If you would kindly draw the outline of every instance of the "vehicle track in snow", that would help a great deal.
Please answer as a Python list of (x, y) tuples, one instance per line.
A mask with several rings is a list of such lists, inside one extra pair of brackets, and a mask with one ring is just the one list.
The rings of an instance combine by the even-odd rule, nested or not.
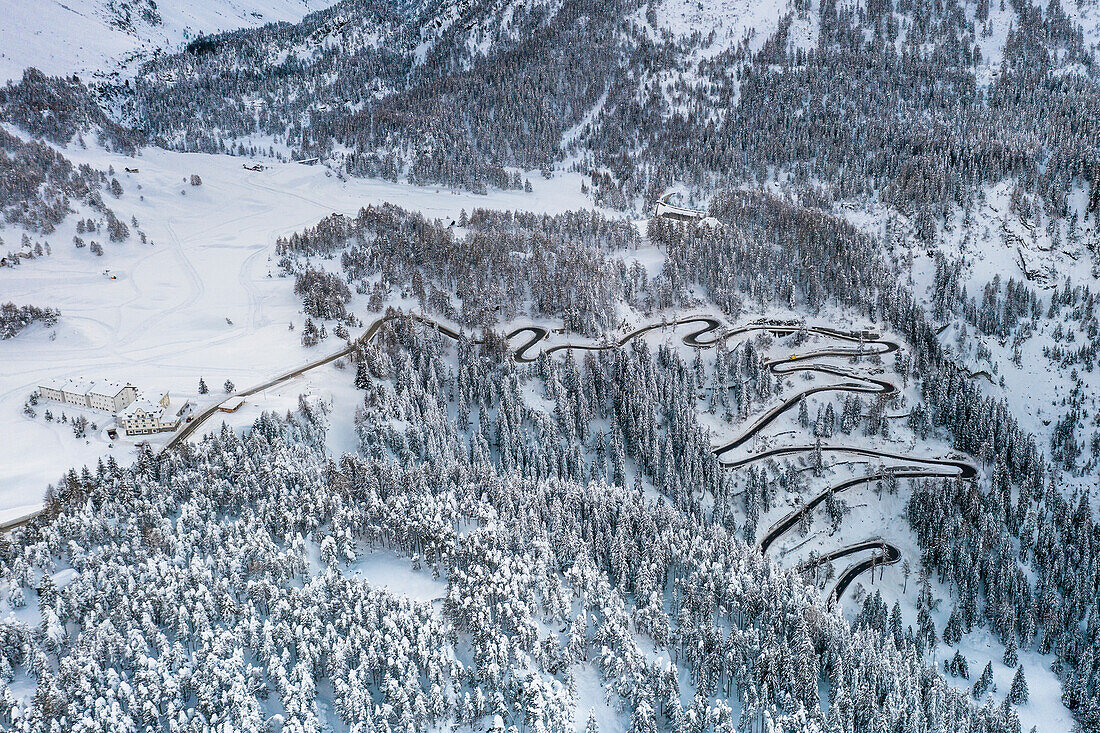
[[(188, 256), (170, 220), (165, 220), (165, 226), (172, 253), (178, 263), (180, 271), (185, 274), (187, 281), (187, 295), (175, 305), (151, 315), (132, 327), (126, 335), (118, 340), (119, 345), (129, 345), (170, 316), (188, 309), (207, 293), (205, 283)], [(127, 306), (139, 303), (149, 295), (138, 282), (136, 277), (130, 277), (131, 281), (137, 289), (137, 295)]]

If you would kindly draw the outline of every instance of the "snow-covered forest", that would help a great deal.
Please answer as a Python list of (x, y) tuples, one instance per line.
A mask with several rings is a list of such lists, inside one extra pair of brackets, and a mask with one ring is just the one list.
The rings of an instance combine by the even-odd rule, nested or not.
[[(818, 442), (805, 456), (744, 467), (713, 446), (724, 425), (737, 430), (792, 389), (765, 354), (780, 342), (796, 350), (810, 346), (805, 328), (763, 324), (747, 341), (731, 326), (686, 335), (683, 347), (631, 339), (577, 359), (572, 348), (513, 352), (519, 340), (474, 320), (476, 338), (396, 313), (352, 352), (362, 404), (355, 417), (358, 454), (324, 454), (325, 408), (303, 399), (294, 416), (265, 415), (242, 436), (224, 429), (181, 451), (142, 454), (133, 470), (108, 462), (94, 471), (72, 472), (48, 493), (46, 516), (4, 544), (13, 656), (8, 659), (10, 724), (32, 729), (48, 720), (181, 724), (278, 725), (309, 729), (336, 724), (421, 729), (431, 721), (550, 730), (573, 729), (595, 693), (577, 682), (591, 664), (602, 690), (635, 730), (861, 729), (887, 720), (906, 721), (915, 730), (1020, 728), (1015, 705), (1025, 703), (1027, 678), (991, 695), (992, 667), (965, 696), (936, 675), (941, 651), (980, 626), (1003, 644), (999, 664), (1015, 669), (1022, 649), (1058, 660), (1066, 705), (1086, 721), (1094, 711), (1087, 691), (1095, 685), (1087, 622), (1099, 581), (1092, 564), (1067, 560), (1066, 549), (1089, 554), (1098, 536), (1087, 504), (1071, 503), (1043, 478), (1049, 470), (1035, 440), (942, 354), (927, 320), (868, 238), (843, 221), (772, 197), (730, 193), (711, 206), (719, 224), (703, 227), (654, 221), (645, 236), (669, 254), (659, 278), (615, 279), (609, 298), (660, 310), (660, 297), (711, 298), (731, 325), (762, 305), (780, 303), (811, 315), (840, 309), (887, 325), (908, 344), (887, 362), (871, 347), (835, 351), (913, 385), (909, 392), (825, 402), (811, 428), (805, 396), (797, 420)], [(862, 608), (851, 628), (815, 589), (820, 564), (810, 557), (810, 585), (754, 548), (783, 493), (799, 494), (828, 469), (821, 454), (861, 434), (867, 447), (901, 428), (916, 440), (943, 439), (985, 467), (977, 477), (909, 480), (904, 470), (881, 472), (888, 496), (907, 489), (907, 522), (920, 550), (912, 617), (861, 590)], [(330, 221), (278, 244), (285, 270), (323, 281), (373, 283), (372, 296), (386, 303), (394, 282), (419, 282), (419, 306), (446, 321), (465, 254), (452, 228), (390, 208)], [(547, 266), (601, 268), (639, 237), (593, 217), (492, 215), (477, 210), (462, 224), (472, 242), (481, 228), (515, 232), (499, 250), (479, 246), (486, 271), (523, 253), (524, 240), (538, 235)], [(410, 603), (370, 585), (374, 556), (393, 552), (439, 580), (439, 606)], [(526, 292), (533, 318), (562, 315), (550, 291), (561, 278), (534, 267), (500, 271), (502, 288)], [(837, 527), (851, 509), (827, 496), (826, 512)], [(313, 287), (295, 287), (309, 312), (324, 305)], [(890, 427), (885, 413), (909, 406), (904, 428)], [(568, 240), (583, 257), (558, 257), (553, 242)], [(320, 274), (340, 249), (344, 277)], [(375, 654), (362, 650), (379, 624), (386, 629)], [(398, 673), (389, 643), (413, 655)], [(948, 673), (961, 677), (968, 662), (957, 651)], [(122, 647), (103, 643), (104, 622)], [(932, 583), (953, 602), (949, 615)]]
[[(421, 731), (695, 733), (1100, 731), (1100, 381), (1097, 360), (1100, 259), (1100, 7), (1095, 0), (610, 0), (213, 0), (207, 3), (79, 0), (37, 13), (11, 6), (0, 40), (0, 264), (0, 731), (224, 730), (383, 733)], [(162, 412), (166, 430), (129, 434), (121, 411), (74, 403), (39, 386), (64, 381), (147, 388), (138, 406)]]
[[(316, 730), (338, 722), (357, 730), (421, 730), (443, 721), (483, 725), (497, 718), (519, 730), (576, 730), (579, 698), (594, 695), (576, 680), (590, 669), (633, 730), (863, 730), (882, 723), (921, 729), (1013, 730), (1020, 726), (1011, 704), (976, 706), (924, 667), (926, 631), (879, 634), (872, 618), (851, 628), (791, 572), (778, 571), (736, 537), (729, 486), (684, 401), (697, 373), (667, 349), (610, 350), (579, 364), (571, 356), (520, 368), (504, 357), (502, 344), (443, 343), (440, 336), (403, 319), (364, 352), (364, 405), (356, 421), (362, 450), (335, 462), (322, 451), (323, 413), (305, 402), (294, 416), (265, 415), (242, 437), (226, 429), (179, 453), (143, 456), (131, 470), (110, 462), (67, 476), (49, 495), (50, 522), (4, 548), (5, 599), (19, 619), (4, 626), (5, 717), (15, 729), (33, 730), (59, 719), (79, 731), (222, 725), (255, 730), (274, 720), (288, 730)], [(438, 597), (420, 601), (370, 586), (371, 557), (395, 551), (437, 580)], [(526, 407), (528, 388), (537, 384), (555, 406), (552, 414)], [(11, 693), (30, 684), (36, 692), (24, 703)], [(626, 479), (626, 460), (638, 466), (632, 486)], [(821, 684), (832, 691), (822, 713)]]
[[(137, 81), (133, 115), (158, 142), (183, 149), (257, 154), (274, 151), (267, 138), (295, 157), (334, 156), (351, 175), (399, 176), (460, 186), (515, 185), (505, 168), (547, 169), (570, 154), (582, 170), (607, 170), (605, 200), (622, 205), (639, 195), (650, 203), (674, 180), (702, 186), (715, 180), (759, 182), (778, 166), (794, 184), (827, 184), (832, 195), (846, 197), (873, 192), (916, 219), (919, 236), (930, 237), (951, 204), (966, 205), (979, 185), (1010, 178), (1048, 214), (1064, 217), (1075, 186), (1091, 191), (1089, 209), (1095, 211), (1100, 181), (1096, 168), (1100, 113), (1092, 50), (1059, 1), (1044, 7), (1013, 1), (1008, 32), (994, 34), (991, 2), (950, 2), (793, 3), (774, 28), (750, 29), (767, 40), (754, 45), (725, 27), (697, 28), (682, 36), (662, 28), (659, 2), (512, 4), (478, 3), (449, 7), (428, 3), (417, 12), (372, 2), (344, 2), (295, 24), (203, 37), (182, 52), (150, 63)], [(807, 47), (790, 39), (792, 25), (813, 21), (817, 42)], [(991, 81), (982, 78), (992, 53), (999, 72)], [(561, 139), (576, 126), (567, 146)]]

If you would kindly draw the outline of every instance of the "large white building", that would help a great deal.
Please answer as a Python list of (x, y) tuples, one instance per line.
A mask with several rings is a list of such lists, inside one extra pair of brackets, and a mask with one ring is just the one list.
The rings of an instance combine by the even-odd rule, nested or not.
[(137, 399), (137, 390), (132, 385), (102, 380), (92, 381), (81, 378), (72, 378), (65, 380), (53, 380), (39, 385), (38, 392), (41, 397), (63, 403), (106, 411), (114, 413), (124, 409)]
[(127, 435), (140, 435), (174, 430), (180, 425), (180, 415), (170, 415), (168, 408), (170, 403), (169, 396), (165, 392), (156, 403), (143, 398), (135, 401), (117, 414), (118, 424)]

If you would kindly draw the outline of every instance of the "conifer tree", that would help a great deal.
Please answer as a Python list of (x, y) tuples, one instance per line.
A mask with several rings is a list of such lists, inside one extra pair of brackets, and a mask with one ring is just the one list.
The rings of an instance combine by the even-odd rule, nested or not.
[(1012, 681), (1008, 696), (1008, 700), (1016, 705), (1022, 705), (1027, 703), (1029, 699), (1029, 691), (1022, 664), (1017, 669)]

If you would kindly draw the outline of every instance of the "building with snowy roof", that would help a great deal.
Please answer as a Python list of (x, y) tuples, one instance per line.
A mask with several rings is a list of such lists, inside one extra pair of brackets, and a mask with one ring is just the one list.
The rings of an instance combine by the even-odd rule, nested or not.
[(164, 394), (157, 402), (142, 398), (136, 400), (117, 414), (118, 424), (127, 435), (141, 435), (174, 430), (181, 424), (179, 415), (170, 415), (168, 395)]
[(94, 381), (81, 378), (72, 378), (64, 380), (51, 380), (39, 385), (38, 390), (40, 397), (63, 403), (111, 412), (117, 412), (125, 408), (137, 399), (138, 394), (136, 388), (129, 384), (104, 380)]

